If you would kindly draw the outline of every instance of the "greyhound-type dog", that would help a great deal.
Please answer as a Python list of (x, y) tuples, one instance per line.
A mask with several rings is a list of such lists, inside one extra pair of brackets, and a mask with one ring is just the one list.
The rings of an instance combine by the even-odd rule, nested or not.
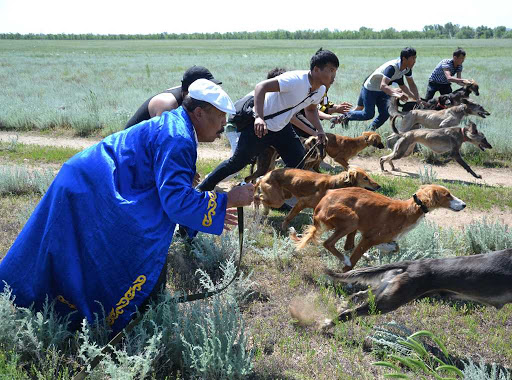
[(483, 151), (492, 147), (488, 142), (484, 134), (477, 130), (476, 124), (470, 121), (468, 127), (455, 127), (435, 129), (418, 129), (409, 131), (402, 134), (392, 125), (393, 132), (400, 137), (394, 145), (392, 153), (380, 158), (380, 162), (381, 170), (384, 171), (384, 163), (388, 162), (393, 170), (395, 170), (392, 160), (396, 160), (410, 155), (413, 151), (416, 143), (419, 143), (428, 147), (436, 153), (450, 153), (450, 156), (472, 175), (477, 178), (481, 178), (481, 176), (476, 174), (462, 158), (460, 154), (460, 149), (463, 143), (466, 142), (473, 144)]
[(427, 128), (439, 128), (457, 126), (465, 116), (472, 115), (478, 116), (484, 118), (491, 114), (482, 106), (469, 99), (464, 98), (461, 100), (462, 104), (439, 111), (433, 110), (413, 110), (407, 113), (399, 112), (397, 108), (398, 98), (392, 97), (389, 104), (389, 112), (392, 117), (392, 127), (396, 127), (395, 124), (396, 118), (393, 116), (403, 116), (403, 122), (398, 129), (402, 132), (406, 132), (410, 130), (420, 128), (420, 125)]
[[(425, 259), (393, 263), (377, 267), (362, 268), (345, 273), (338, 273), (329, 270), (325, 271), (333, 280), (345, 283), (356, 283), (371, 286), (374, 297), (374, 304), (379, 312), (384, 313), (392, 311), (413, 300), (426, 295), (439, 293), (446, 294), (459, 299), (474, 301), (499, 308), (508, 303), (512, 303), (512, 248), (483, 254), (435, 259)], [(360, 305), (352, 309), (346, 309), (336, 318), (340, 321), (346, 321), (356, 316), (366, 316), (371, 311), (367, 300)], [(334, 320), (327, 319), (323, 321), (318, 321), (319, 327), (326, 328), (334, 326)], [(353, 298), (368, 296), (368, 290), (352, 294)]]

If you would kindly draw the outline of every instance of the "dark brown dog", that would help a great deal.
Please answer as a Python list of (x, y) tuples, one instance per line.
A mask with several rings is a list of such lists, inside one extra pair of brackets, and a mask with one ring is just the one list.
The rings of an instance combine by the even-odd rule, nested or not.
[[(387, 313), (413, 300), (426, 295), (439, 293), (446, 294), (455, 298), (474, 301), (495, 307), (499, 309), (508, 303), (512, 303), (512, 249), (482, 254), (435, 259), (427, 259), (399, 262), (376, 267), (363, 268), (344, 273), (338, 273), (331, 271), (325, 271), (336, 281), (347, 283), (357, 283), (371, 286), (374, 299), (374, 304), (380, 313)], [(370, 312), (369, 304), (367, 300), (353, 309), (346, 309), (336, 318), (341, 321), (351, 320), (355, 316), (367, 316)], [(318, 321), (320, 328), (334, 327), (334, 320)], [(352, 297), (368, 297), (368, 290), (354, 294)]]
[[(413, 229), (429, 210), (440, 208), (445, 208), (455, 211), (459, 211), (465, 208), (466, 204), (451, 194), (445, 187), (436, 185), (423, 185), (409, 200), (397, 200), (363, 189), (352, 188), (329, 190), (315, 208), (313, 218), (314, 224), (307, 228), (304, 235), (300, 240), (293, 233), (289, 236), (297, 242), (297, 248), (302, 250), (310, 241), (317, 242), (324, 229), (335, 231), (322, 245), (339, 259), (345, 262), (344, 272), (351, 270), (366, 251), (373, 246), (384, 244), (392, 245), (402, 235)], [(349, 260), (335, 248), (336, 242), (347, 235), (344, 250), (353, 250)], [(354, 249), (354, 239), (358, 230), (362, 236), (358, 244)]]
[(285, 230), (292, 219), (304, 208), (315, 208), (318, 203), (329, 189), (343, 188), (348, 187), (359, 187), (374, 191), (379, 189), (380, 185), (373, 181), (364, 170), (357, 168), (350, 169), (346, 172), (342, 172), (336, 175), (323, 174), (299, 169), (284, 168), (273, 170), (258, 180), (255, 186), (255, 194), (254, 199), (255, 207), (259, 208), (259, 203), (263, 203), (265, 207), (265, 213), (268, 213), (268, 207), (278, 208), (282, 206), (285, 200), (293, 197), (297, 197), (297, 202), (285, 219), (282, 224), (282, 229)]

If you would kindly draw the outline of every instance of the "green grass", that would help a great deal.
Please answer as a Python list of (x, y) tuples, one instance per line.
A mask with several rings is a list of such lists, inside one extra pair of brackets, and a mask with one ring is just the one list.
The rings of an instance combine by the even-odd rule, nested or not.
[(0, 159), (6, 160), (12, 164), (25, 164), (29, 163), (54, 164), (62, 164), (81, 150), (79, 149), (64, 147), (43, 146), (19, 143), (13, 144), (4, 143), (0, 142)]
[(223, 81), (223, 86), (233, 99), (238, 99), (253, 89), (258, 82), (264, 79), (269, 69), (278, 66), (294, 69), (308, 69), (311, 55), (320, 47), (333, 50), (340, 57), (340, 67), (336, 81), (330, 89), (330, 100), (356, 102), (363, 79), (382, 63), (397, 56), (404, 46), (412, 45), (418, 50), (418, 60), (414, 69), (414, 77), (421, 94), (425, 94), (428, 77), (440, 59), (450, 57), (454, 47), (463, 46), (468, 53), (464, 66), (464, 76), (476, 79), (480, 83), (481, 95), (475, 99), (493, 114), (485, 120), (477, 119), (498, 155), (511, 151), (510, 135), (506, 133), (512, 112), (512, 63), (509, 58), (512, 54), (512, 40), (371, 40), (287, 41), (283, 40), (263, 41), (76, 41), (22, 41), (0, 40), (0, 80), (4, 86), (0, 96), (0, 128), (16, 130), (35, 130), (59, 127), (72, 128), (78, 136), (97, 132), (104, 136), (120, 129), (144, 100), (166, 88), (179, 84), (183, 72), (193, 64), (200, 64), (209, 68), (215, 76)]

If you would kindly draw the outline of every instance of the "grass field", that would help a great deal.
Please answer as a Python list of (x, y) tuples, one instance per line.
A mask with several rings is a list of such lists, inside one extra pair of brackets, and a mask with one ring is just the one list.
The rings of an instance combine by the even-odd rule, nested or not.
[[(484, 364), (478, 369), (465, 369), (466, 379), (511, 379), (505, 373), (492, 375), (492, 369), (512, 369), (512, 304), (500, 310), (469, 302), (457, 302), (435, 297), (418, 300), (384, 316), (377, 310), (369, 317), (338, 324), (329, 335), (293, 323), (288, 311), (289, 302), (298, 299), (313, 307), (312, 316), (333, 316), (347, 295), (357, 290), (333, 285), (322, 273), (324, 266), (339, 270), (339, 262), (322, 247), (310, 247), (299, 253), (278, 227), (286, 214), (274, 210), (262, 224), (246, 207), (245, 248), (241, 278), (217, 299), (177, 307), (168, 296), (150, 312), (113, 356), (105, 359), (89, 378), (94, 379), (190, 379), (249, 379), (253, 380), (382, 379), (392, 371), (373, 364), (380, 360), (390, 360), (397, 365), (401, 362), (388, 356), (398, 349), (397, 336), (429, 329), (446, 347), (448, 355), (443, 360), (463, 368), (460, 359)], [(121, 128), (146, 97), (179, 83), (184, 70), (195, 63), (208, 67), (234, 100), (244, 95), (276, 65), (292, 69), (308, 69), (310, 56), (321, 46), (337, 53), (342, 63), (336, 81), (329, 93), (332, 100), (356, 102), (363, 79), (384, 61), (396, 57), (403, 46), (414, 46), (419, 53), (413, 75), (423, 95), (428, 77), (434, 66), (460, 45), (468, 51), (463, 76), (478, 80), (482, 94), (476, 100), (493, 114), (485, 120), (474, 119), (495, 149), (482, 155), (469, 147), (463, 150), (466, 159), (472, 165), (507, 166), (512, 162), (512, 139), (508, 123), (512, 115), (512, 40), (320, 41), (0, 41), (0, 105), (0, 129), (40, 131), (49, 135), (107, 135)], [(15, 309), (6, 294), (0, 295), (0, 379), (67, 379), (108, 340), (104, 327), (71, 333), (48, 314)], [(512, 247), (511, 226), (495, 221), (491, 210), (512, 208), (512, 188), (468, 184), (461, 181), (438, 181), (480, 212), (487, 213), (487, 219), (456, 229), (423, 223), (400, 240), (400, 253), (382, 256), (375, 248), (358, 265), (375, 265), (398, 260), (471, 254)], [(4, 256), (44, 192), (56, 170), (77, 151), (69, 148), (33, 146), (13, 142), (0, 144), (0, 257)], [(184, 289), (191, 292), (213, 285), (195, 270), (203, 270), (213, 282), (224, 281), (234, 274), (232, 256), (238, 249), (237, 230), (218, 237), (201, 234), (192, 246), (177, 237), (169, 250), (170, 270), (168, 274), (171, 293)], [(409, 197), (420, 184), (419, 179), (371, 175), (383, 188), (384, 195), (402, 199)], [(435, 379), (436, 375), (402, 365), (398, 369), (412, 379)], [(291, 223), (298, 231), (311, 222), (311, 210), (305, 210)], [(203, 158), (196, 167), (203, 177), (219, 162)], [(367, 123), (354, 123), (349, 130), (335, 129), (342, 134), (358, 135)], [(412, 358), (431, 367), (431, 354)], [(431, 338), (422, 340), (427, 347), (437, 345)], [(387, 124), (380, 129), (385, 135), (390, 129)]]

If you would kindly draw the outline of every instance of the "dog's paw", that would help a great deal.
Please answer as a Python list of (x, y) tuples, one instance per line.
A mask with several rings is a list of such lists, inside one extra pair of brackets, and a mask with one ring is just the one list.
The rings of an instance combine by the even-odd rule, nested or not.
[(351, 267), (352, 265), (351, 260), (350, 262), (350, 257), (346, 255), (343, 255), (344, 259), (343, 261), (346, 266)]
[(288, 234), (289, 238), (293, 240), (294, 241), (299, 241), (302, 236), (301, 234), (297, 234), (297, 232), (293, 226), (288, 229)]

